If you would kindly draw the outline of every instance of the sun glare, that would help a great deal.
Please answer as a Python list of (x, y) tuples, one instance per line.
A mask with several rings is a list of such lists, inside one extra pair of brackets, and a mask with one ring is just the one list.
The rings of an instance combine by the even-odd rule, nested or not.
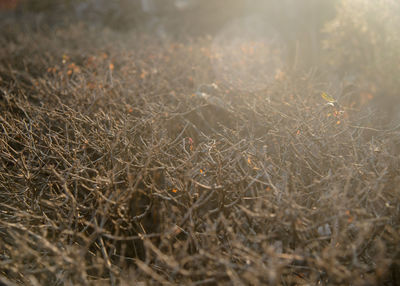
[(212, 44), (212, 61), (214, 70), (217, 78), (234, 89), (253, 92), (259, 90), (265, 89), (284, 67), (285, 48), (284, 44), (279, 35), (275, 30), (264, 23), (260, 18), (247, 18), (239, 19), (228, 24), (217, 33)]

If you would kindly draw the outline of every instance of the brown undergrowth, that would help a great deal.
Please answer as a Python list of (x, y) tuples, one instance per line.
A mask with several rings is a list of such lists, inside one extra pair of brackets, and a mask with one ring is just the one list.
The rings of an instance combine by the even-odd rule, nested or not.
[(216, 105), (195, 93), (199, 84), (215, 82), (209, 39), (189, 40), (183, 43), (159, 41), (147, 36), (94, 31), (79, 25), (39, 32), (3, 32), (0, 55), (0, 281), (12, 285), (129, 285), (135, 284), (230, 285), (397, 285), (399, 278), (400, 241), (399, 220), (400, 178), (399, 129), (382, 129), (374, 118), (363, 116), (367, 107), (358, 101), (339, 110), (326, 105), (319, 93), (325, 89), (323, 78), (311, 73), (285, 74), (273, 81), (265, 90), (255, 92), (235, 91), (220, 82), (215, 95), (223, 99), (227, 106)]

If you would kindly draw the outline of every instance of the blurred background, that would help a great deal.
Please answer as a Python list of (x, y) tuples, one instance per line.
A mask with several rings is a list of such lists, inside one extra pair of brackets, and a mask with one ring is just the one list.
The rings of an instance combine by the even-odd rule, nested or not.
[(2, 17), (17, 18), (22, 21), (34, 20), (36, 25), (63, 25), (76, 21), (82, 21), (92, 25), (103, 25), (119, 31), (134, 29), (154, 33), (161, 37), (169, 37), (180, 38), (189, 36), (216, 35), (229, 23), (238, 19), (247, 18), (256, 18), (262, 21), (265, 27), (271, 27), (276, 30), (287, 46), (290, 59), (294, 62), (295, 52), (301, 53), (308, 58), (301, 61), (309, 61), (313, 63), (317, 60), (322, 38), (321, 29), (329, 21), (333, 19), (336, 13), (336, 4), (340, 1), (336, 0), (319, 1), (315, 0), (286, 0), (282, 1), (272, 0), (267, 1), (249, 0), (122, 0), (111, 1), (100, 0), (0, 0), (0, 8), (2, 12)]
[[(355, 88), (367, 99), (378, 98), (382, 107), (388, 112), (398, 105), (399, 101), (398, 91), (400, 87), (400, 2), (395, 0), (354, 0), (350, 1), (340, 0), (263, 0), (117, 0), (113, 1), (101, 0), (0, 0), (1, 25), (10, 27), (14, 22), (24, 23), (34, 29), (46, 27), (66, 26), (80, 22), (90, 26), (102, 27), (123, 33), (133, 30), (153, 35), (159, 38), (180, 41), (190, 38), (208, 36), (213, 39), (213, 50), (217, 59), (213, 65), (217, 75), (225, 69), (234, 70), (235, 53), (229, 54), (226, 47), (245, 48), (240, 43), (255, 43), (249, 52), (254, 54), (253, 59), (254, 63), (246, 70), (236, 74), (236, 76), (251, 81), (255, 73), (271, 73), (270, 78), (276, 78), (280, 72), (293, 70), (307, 72), (313, 69), (326, 76), (334, 88), (330, 91), (338, 98), (345, 92)], [(275, 56), (273, 60), (257, 53), (257, 45), (268, 46)], [(266, 84), (253, 82), (254, 89), (264, 89)], [(230, 81), (235, 82), (234, 74)]]
[(330, 62), (334, 61), (342, 69), (353, 69), (357, 66), (363, 65), (365, 61), (377, 63), (380, 59), (388, 64), (391, 55), (385, 53), (384, 58), (377, 59), (383, 51), (391, 48), (390, 53), (397, 52), (399, 37), (398, 33), (400, 13), (398, 0), (380, 0), (372, 2), (367, 0), (344, 1), (340, 0), (268, 0), (264, 1), (250, 0), (119, 0), (112, 1), (100, 0), (0, 0), (1, 18), (25, 21), (31, 25), (43, 26), (66, 25), (79, 21), (92, 25), (101, 25), (120, 31), (136, 29), (164, 37), (180, 38), (207, 35), (216, 36), (228, 24), (238, 19), (253, 18), (260, 20), (266, 29), (273, 29), (277, 32), (287, 48), (287, 56), (290, 64), (317, 65), (321, 59), (321, 50), (335, 50)]

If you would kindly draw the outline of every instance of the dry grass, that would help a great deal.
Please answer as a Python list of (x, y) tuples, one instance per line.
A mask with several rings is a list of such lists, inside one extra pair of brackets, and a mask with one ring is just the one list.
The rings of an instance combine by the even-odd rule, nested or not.
[(363, 116), (361, 102), (341, 114), (323, 107), (324, 103), (319, 94), (327, 86), (314, 74), (289, 74), (276, 80), (265, 90), (251, 93), (233, 91), (221, 84), (217, 92), (227, 103), (226, 109), (216, 106), (193, 94), (200, 83), (215, 81), (210, 58), (210, 39), (201, 39), (178, 43), (159, 42), (146, 36), (91, 30), (79, 25), (65, 29), (59, 28), (42, 32), (3, 30), (0, 54), (0, 280), (7, 284), (50, 285), (132, 285), (133, 281), (144, 284), (220, 285), (396, 285), (400, 279), (400, 229), (399, 188), (400, 180), (399, 129), (384, 130), (374, 126), (373, 118), (367, 121)]

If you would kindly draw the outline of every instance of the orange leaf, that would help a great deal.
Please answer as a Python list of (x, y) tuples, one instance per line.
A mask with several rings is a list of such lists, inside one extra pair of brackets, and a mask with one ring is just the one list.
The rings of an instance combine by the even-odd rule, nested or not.
[(145, 79), (148, 73), (145, 71), (143, 71), (140, 76), (141, 79)]

